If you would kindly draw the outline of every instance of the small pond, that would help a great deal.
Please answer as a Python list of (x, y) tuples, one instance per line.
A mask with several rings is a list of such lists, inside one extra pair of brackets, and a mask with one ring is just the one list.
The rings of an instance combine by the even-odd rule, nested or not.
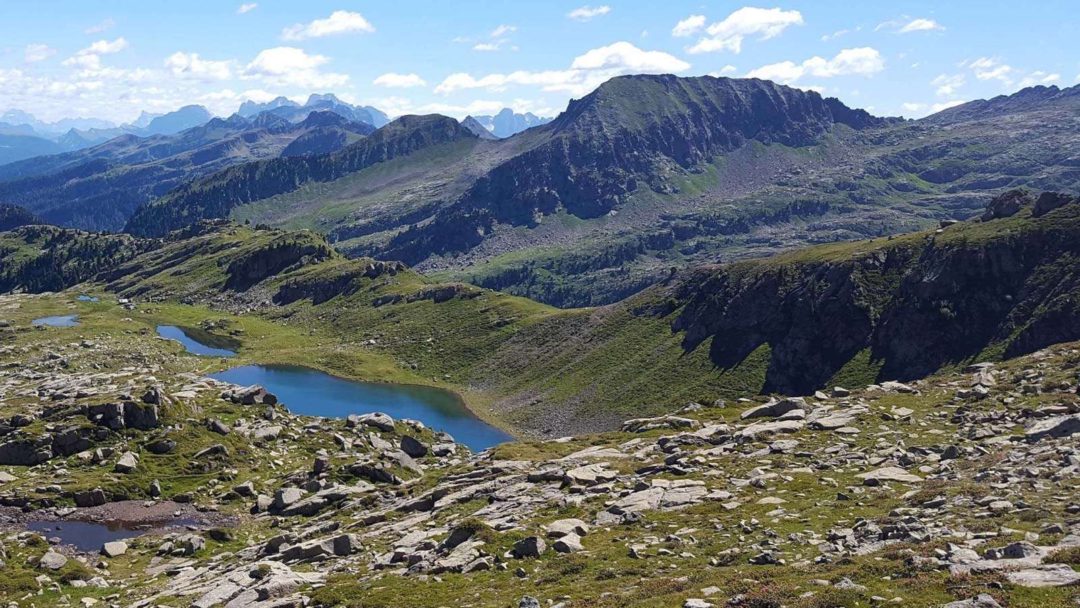
[(48, 316), (32, 320), (32, 326), (70, 327), (78, 326), (78, 315), (61, 315), (59, 316)]
[(156, 328), (159, 336), (180, 342), (188, 353), (203, 356), (233, 357), (240, 345), (239, 341), (231, 337), (214, 334), (198, 328), (167, 325), (160, 325)]
[(76, 300), (82, 302), (98, 302), (100, 298), (92, 296), (85, 294), (81, 294), (75, 298)]
[(98, 552), (104, 543), (136, 537), (152, 531), (194, 524), (196, 522), (188, 517), (163, 523), (137, 526), (121, 522), (100, 523), (65, 520), (50, 520), (32, 521), (26, 524), (26, 530), (36, 532), (48, 539), (58, 538), (62, 544), (72, 546), (82, 552)]
[(276, 395), (292, 412), (297, 414), (341, 418), (354, 414), (383, 412), (396, 419), (409, 418), (418, 420), (433, 429), (447, 432), (460, 442), (475, 450), (481, 450), (512, 439), (508, 434), (482, 421), (467, 409), (459, 397), (452, 392), (426, 386), (363, 382), (348, 380), (306, 367), (286, 365), (247, 365), (210, 375), (216, 379), (240, 385), (260, 385)]

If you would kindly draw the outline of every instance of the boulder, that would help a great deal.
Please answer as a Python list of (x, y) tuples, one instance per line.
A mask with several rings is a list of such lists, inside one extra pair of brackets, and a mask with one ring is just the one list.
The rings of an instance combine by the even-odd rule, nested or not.
[(56, 571), (64, 567), (68, 563), (68, 558), (62, 554), (51, 550), (49, 550), (41, 557), (38, 563), (39, 567), (50, 570)]
[(118, 541), (104, 543), (101, 550), (101, 554), (110, 558), (114, 558), (123, 555), (127, 552), (128, 546), (125, 542)]
[(404, 453), (413, 458), (421, 458), (427, 455), (429, 450), (426, 445), (415, 438), (411, 436), (406, 435), (401, 438), (400, 448)]
[[(150, 430), (156, 428), (160, 425), (159, 412), (157, 403), (152, 403), (140, 404), (133, 402), (127, 402), (123, 404), (123, 418), (125, 427), (133, 429), (144, 430)], [(146, 397), (144, 394), (144, 401)]]
[(1013, 584), (1032, 588), (1067, 586), (1080, 583), (1080, 572), (1073, 570), (1070, 566), (1063, 564), (1047, 564), (1036, 567), (1010, 571), (1005, 572), (1006, 578)]
[(213, 419), (208, 422), (208, 428), (213, 432), (223, 435), (229, 434), (230, 430), (229, 426), (223, 422), (217, 419)]
[(1064, 438), (1080, 432), (1080, 414), (1071, 414), (1073, 415), (1059, 416), (1044, 419), (1036, 422), (1027, 428), (1025, 432), (1025, 436), (1029, 442), (1036, 442), (1046, 438)]
[(514, 543), (512, 551), (513, 556), (519, 559), (539, 557), (546, 549), (546, 543), (542, 538), (535, 536), (529, 536)]
[(153, 454), (161, 455), (169, 453), (176, 447), (176, 443), (174, 440), (166, 438), (159, 438), (151, 441), (146, 445), (146, 449)]
[(136, 470), (138, 463), (138, 457), (132, 452), (128, 451), (123, 453), (117, 461), (114, 468), (115, 471), (121, 473), (130, 473)]
[(747, 419), (763, 417), (780, 417), (796, 410), (801, 410), (806, 413), (810, 408), (803, 397), (792, 397), (779, 400), (773, 400), (769, 402), (749, 409), (745, 411), (741, 414), (742, 419)]
[(179, 537), (173, 544), (176, 552), (182, 555), (191, 555), (205, 548), (206, 541), (202, 536), (195, 534), (186, 534)]
[(579, 519), (573, 518), (568, 518), (552, 522), (545, 527), (548, 538), (559, 538), (571, 534), (575, 534), (579, 536), (585, 536), (589, 531), (589, 527), (586, 523)]
[(77, 506), (83, 508), (97, 506), (105, 504), (107, 500), (106, 496), (102, 489), (96, 487), (96, 489), (79, 492), (74, 493), (74, 501)]
[(277, 489), (274, 496), (272, 508), (276, 510), (283, 510), (292, 505), (298, 502), (303, 498), (304, 494), (302, 489), (291, 487)]
[(384, 413), (379, 412), (375, 412), (362, 415), (357, 417), (357, 424), (369, 426), (385, 432), (393, 432), (395, 429), (395, 422), (392, 417)]
[(584, 550), (581, 540), (581, 537), (574, 533), (570, 533), (563, 536), (554, 541), (552, 546), (555, 551), (561, 553), (574, 553)]
[(883, 467), (874, 470), (856, 475), (857, 478), (863, 479), (864, 485), (873, 486), (879, 485), (884, 482), (920, 483), (923, 479), (898, 467)]

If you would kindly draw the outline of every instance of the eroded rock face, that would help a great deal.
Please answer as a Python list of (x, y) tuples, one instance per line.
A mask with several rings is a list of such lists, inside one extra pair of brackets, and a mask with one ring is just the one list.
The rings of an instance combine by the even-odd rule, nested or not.
[(1033, 197), (1028, 191), (1020, 189), (1015, 189), (1006, 192), (993, 198), (989, 203), (981, 219), (985, 221), (1002, 218), (1010, 217), (1018, 213), (1023, 207), (1031, 205), (1034, 201)]

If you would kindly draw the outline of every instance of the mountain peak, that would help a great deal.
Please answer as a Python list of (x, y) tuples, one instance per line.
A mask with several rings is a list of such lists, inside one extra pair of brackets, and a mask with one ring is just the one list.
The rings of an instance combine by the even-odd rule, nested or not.
[(325, 93), (323, 94), (311, 94), (308, 99), (305, 105), (309, 106), (321, 103), (344, 104), (334, 93)]
[(506, 138), (524, 130), (550, 122), (552, 118), (542, 118), (530, 113), (519, 114), (510, 108), (504, 108), (494, 115), (470, 116), (476, 124), (481, 126), (489, 133), (498, 138)]

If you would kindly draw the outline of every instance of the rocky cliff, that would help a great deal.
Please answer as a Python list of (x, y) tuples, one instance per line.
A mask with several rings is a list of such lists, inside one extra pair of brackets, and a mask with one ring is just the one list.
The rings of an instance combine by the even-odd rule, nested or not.
[(1080, 338), (1080, 279), (1074, 271), (1080, 250), (1076, 235), (1080, 228), (1080, 205), (1070, 204), (1034, 218), (1033, 198), (1020, 192), (1027, 204), (1010, 209), (1011, 221), (994, 216), (994, 210), (1018, 196), (1009, 192), (991, 203), (988, 217), (983, 223), (835, 248), (813, 249), (760, 262), (746, 263), (691, 273), (675, 291), (675, 299), (685, 302), (672, 327), (685, 333), (686, 349), (707, 348), (718, 368), (729, 369), (763, 346), (770, 353), (763, 391), (808, 393), (825, 385), (839, 373), (861, 371), (873, 379), (912, 379), (995, 350), (1010, 356), (1031, 352), (1055, 342)]

